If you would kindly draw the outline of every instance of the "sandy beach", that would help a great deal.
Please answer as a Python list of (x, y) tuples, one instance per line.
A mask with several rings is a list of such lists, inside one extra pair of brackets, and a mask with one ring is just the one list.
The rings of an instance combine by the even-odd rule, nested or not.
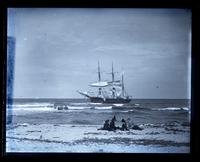
[(189, 144), (190, 144), (189, 137), (189, 127), (176, 123), (172, 125), (150, 125), (152, 124), (144, 125), (140, 125), (145, 129), (141, 130), (117, 131), (96, 130), (102, 126), (100, 125), (82, 125), (60, 124), (33, 124), (23, 123), (25, 124), (7, 125), (6, 152), (110, 152), (117, 153), (121, 152), (132, 153), (175, 153), (189, 153), (190, 149)]

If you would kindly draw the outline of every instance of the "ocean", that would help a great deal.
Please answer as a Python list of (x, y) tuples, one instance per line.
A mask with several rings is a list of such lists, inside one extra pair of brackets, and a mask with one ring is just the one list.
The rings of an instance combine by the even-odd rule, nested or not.
[[(136, 152), (159, 153), (167, 152), (190, 153), (190, 100), (178, 99), (136, 99), (127, 104), (113, 104), (91, 103), (85, 99), (14, 99), (11, 105), (7, 105), (7, 112), (10, 111), (12, 116), (12, 123), (7, 125), (6, 138), (6, 150), (9, 152), (25, 152), (44, 152), (49, 151), (54, 152), (128, 152), (132, 153)], [(121, 127), (122, 123), (121, 120), (123, 119), (127, 120), (129, 118), (131, 124), (140, 126), (143, 130), (134, 130), (124, 131), (118, 130), (114, 132), (103, 130), (97, 130), (103, 126), (105, 120), (111, 120), (115, 115), (116, 119), (116, 126)], [(65, 104), (68, 109), (59, 110), (54, 107), (54, 104)]]

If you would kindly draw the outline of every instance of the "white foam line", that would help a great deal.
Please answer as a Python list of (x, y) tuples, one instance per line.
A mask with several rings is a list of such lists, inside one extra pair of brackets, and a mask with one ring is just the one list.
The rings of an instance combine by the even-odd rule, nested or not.
[[(42, 107), (38, 108), (13, 108), (10, 110), (15, 111), (48, 111), (55, 110), (53, 108), (45, 107)], [(8, 109), (7, 108), (7, 110), (8, 110)]]
[(89, 109), (92, 107), (88, 107), (74, 106), (66, 106), (69, 108), (67, 109), (76, 110)]
[(95, 105), (101, 105), (103, 103), (90, 103), (88, 104)]
[(52, 104), (48, 103), (33, 103), (31, 104), (20, 104), (6, 105), (9, 107), (17, 108), (21, 108), (24, 107), (22, 108), (29, 107), (43, 107), (54, 106)]
[(123, 104), (112, 104), (115, 106), (119, 107), (125, 105)]
[(108, 106), (106, 107), (95, 107), (95, 109), (112, 109), (112, 106)]
[(152, 108), (152, 110), (164, 111), (168, 110), (166, 111), (170, 111), (171, 109), (171, 111), (180, 110), (184, 110), (189, 111), (189, 108), (187, 107), (179, 108), (181, 107), (169, 107), (165, 108)]

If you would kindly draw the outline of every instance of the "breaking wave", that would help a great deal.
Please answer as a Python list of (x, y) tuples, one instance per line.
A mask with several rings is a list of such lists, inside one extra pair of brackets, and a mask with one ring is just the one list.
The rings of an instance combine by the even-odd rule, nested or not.
[(92, 105), (101, 105), (103, 103), (89, 103)]
[(112, 104), (115, 106), (120, 107), (124, 105), (125, 104)]
[(75, 106), (88, 105), (90, 103), (70, 103), (71, 106)]
[(181, 107), (183, 108), (177, 107), (168, 107), (166, 108), (152, 108), (152, 110), (165, 111), (179, 111), (184, 110), (185, 111), (189, 111), (189, 108), (187, 107)]
[(69, 110), (77, 110), (90, 109), (92, 107), (79, 106), (67, 106)]
[(104, 110), (107, 109), (112, 109), (112, 106), (106, 106), (104, 107), (95, 107), (94, 109)]
[(15, 108), (34, 108), (49, 107), (53, 107), (53, 104), (47, 103), (31, 103), (27, 104), (18, 104), (8, 105), (8, 107)]
[[(21, 107), (23, 108), (13, 108), (10, 110), (15, 111), (50, 111), (55, 110), (53, 108), (49, 107), (40, 107), (34, 108), (28, 107), (30, 108), (23, 107), (25, 108)], [(9, 111), (9, 109), (6, 110)]]

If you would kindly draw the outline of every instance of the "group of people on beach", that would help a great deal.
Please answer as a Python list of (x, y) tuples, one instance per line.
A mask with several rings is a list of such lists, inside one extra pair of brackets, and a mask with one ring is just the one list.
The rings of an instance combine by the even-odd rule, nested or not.
[(118, 129), (121, 130), (126, 131), (124, 130), (128, 130), (127, 124), (125, 120), (123, 118), (121, 122), (122, 122), (122, 127), (121, 128), (116, 126), (115, 123), (117, 121), (115, 116), (114, 116), (109, 124), (109, 120), (106, 120), (102, 129), (103, 130), (114, 131)]
[(111, 119), (110, 123), (109, 120), (106, 120), (104, 123), (103, 127), (97, 130), (103, 130), (114, 131), (116, 130), (129, 131), (129, 129), (143, 130), (142, 129), (141, 127), (140, 129), (140, 127), (136, 125), (132, 125), (130, 122), (130, 118), (127, 119), (127, 121), (124, 119), (121, 120), (122, 124), (122, 126), (120, 127), (115, 125), (116, 120), (117, 121), (115, 116)]

